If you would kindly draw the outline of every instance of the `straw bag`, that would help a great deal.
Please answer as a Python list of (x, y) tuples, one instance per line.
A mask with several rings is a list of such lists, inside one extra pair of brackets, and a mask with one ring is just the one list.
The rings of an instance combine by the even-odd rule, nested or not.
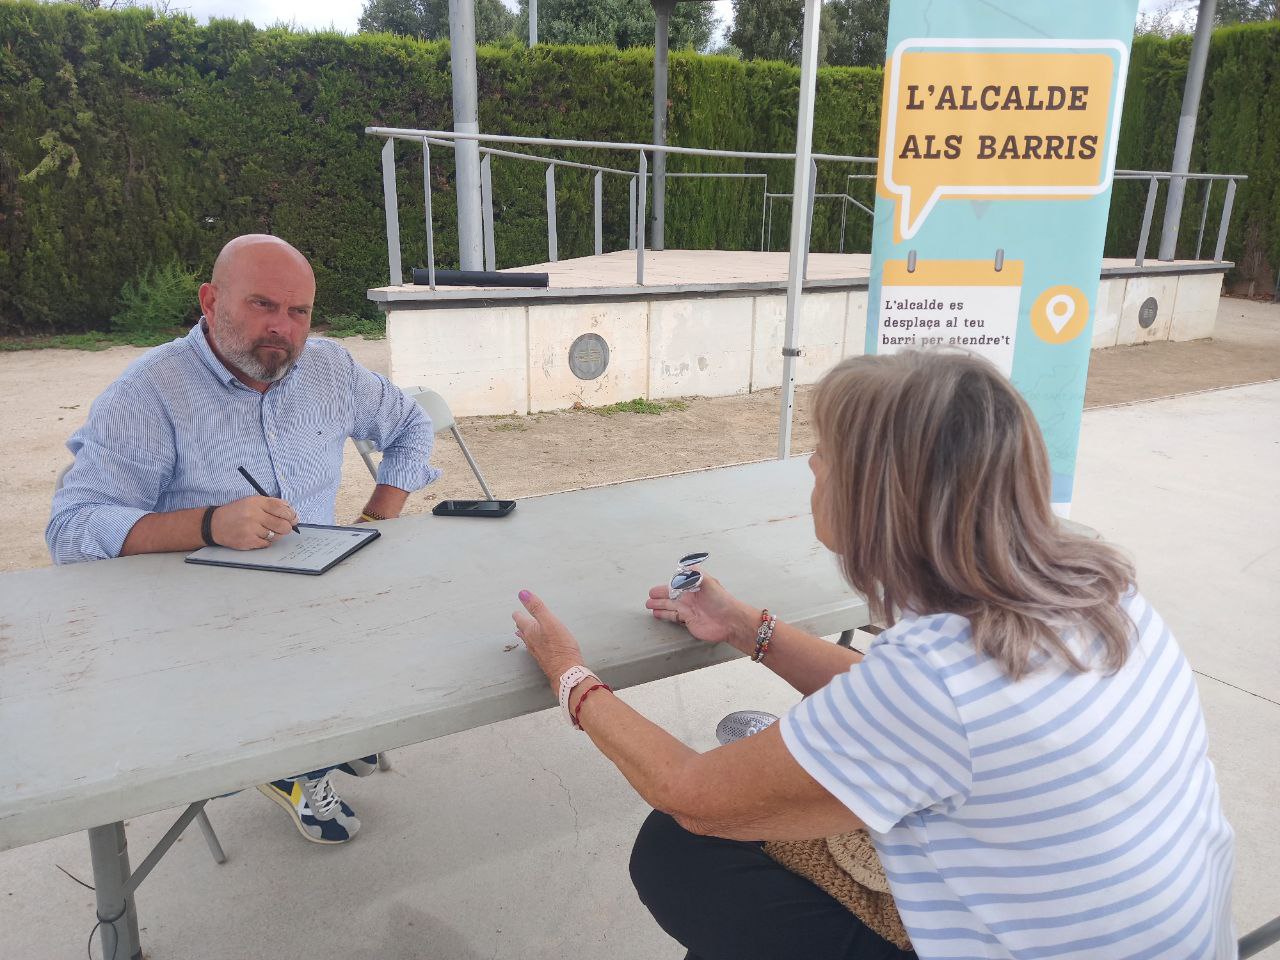
[(798, 841), (769, 841), (764, 844), (765, 853), (785, 868), (809, 880), (833, 897), (879, 936), (903, 950), (911, 950), (912, 946), (892, 896), (880, 861), (867, 832), (859, 830), (831, 837)]

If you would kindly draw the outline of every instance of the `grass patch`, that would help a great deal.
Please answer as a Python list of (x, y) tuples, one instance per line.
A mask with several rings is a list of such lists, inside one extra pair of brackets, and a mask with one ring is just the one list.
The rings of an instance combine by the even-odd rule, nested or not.
[(185, 331), (176, 329), (168, 332), (155, 331), (147, 333), (97, 332), (47, 335), (24, 337), (12, 337), (0, 339), (0, 352), (45, 349), (71, 349), (91, 351), (99, 351), (117, 346), (152, 347), (185, 335)]
[(634, 399), (604, 406), (586, 408), (589, 412), (602, 416), (611, 416), (621, 413), (630, 413), (650, 415), (659, 415), (666, 412), (682, 411), (688, 409), (689, 403), (683, 400), (652, 400), (641, 398)]
[(328, 336), (336, 338), (359, 336), (367, 340), (382, 340), (386, 337), (385, 317), (381, 316), (370, 318), (352, 314), (341, 314), (327, 318), (324, 331)]
[(526, 432), (529, 428), (525, 423), (517, 421), (504, 421), (494, 424), (489, 428), (491, 432)]

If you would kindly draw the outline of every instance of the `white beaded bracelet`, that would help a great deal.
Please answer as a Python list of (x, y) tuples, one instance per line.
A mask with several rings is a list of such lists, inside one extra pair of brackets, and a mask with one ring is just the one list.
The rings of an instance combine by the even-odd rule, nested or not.
[(561, 677), (559, 683), (559, 703), (571, 726), (576, 726), (572, 714), (569, 709), (569, 700), (572, 690), (583, 681), (588, 678), (600, 679), (584, 666), (578, 665), (568, 668)]

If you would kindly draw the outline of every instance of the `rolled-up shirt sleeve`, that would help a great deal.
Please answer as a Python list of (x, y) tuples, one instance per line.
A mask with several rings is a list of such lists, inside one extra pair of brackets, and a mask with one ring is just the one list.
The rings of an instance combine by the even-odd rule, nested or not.
[(154, 511), (174, 467), (175, 457), (172, 428), (153, 399), (131, 384), (115, 383), (94, 402), (87, 423), (71, 437), (67, 445), (75, 459), (53, 499), (51, 516), (44, 535), (55, 565), (117, 557), (131, 529), (141, 517)]
[(793, 758), (821, 785), (860, 818), (872, 832), (885, 833), (909, 814), (931, 809), (951, 812), (965, 801), (972, 787), (972, 769), (967, 736), (951, 694), (933, 666), (917, 651), (895, 644), (874, 644), (865, 659), (793, 708), (780, 722), (781, 735)]
[(412, 492), (440, 478), (440, 470), (430, 465), (429, 458), (434, 446), (434, 428), (429, 417), (418, 403), (384, 377), (363, 368), (352, 359), (352, 383), (354, 406), (353, 438), (372, 441), (382, 454), (376, 482)]

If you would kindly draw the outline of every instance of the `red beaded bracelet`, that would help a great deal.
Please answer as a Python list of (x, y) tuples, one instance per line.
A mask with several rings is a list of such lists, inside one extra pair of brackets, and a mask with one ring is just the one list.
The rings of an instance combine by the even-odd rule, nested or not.
[(602, 682), (593, 685), (586, 690), (582, 695), (573, 713), (573, 721), (576, 728), (581, 730), (582, 726), (580, 722), (579, 717), (582, 707), (586, 700), (594, 691), (602, 688), (611, 692), (613, 688)]

